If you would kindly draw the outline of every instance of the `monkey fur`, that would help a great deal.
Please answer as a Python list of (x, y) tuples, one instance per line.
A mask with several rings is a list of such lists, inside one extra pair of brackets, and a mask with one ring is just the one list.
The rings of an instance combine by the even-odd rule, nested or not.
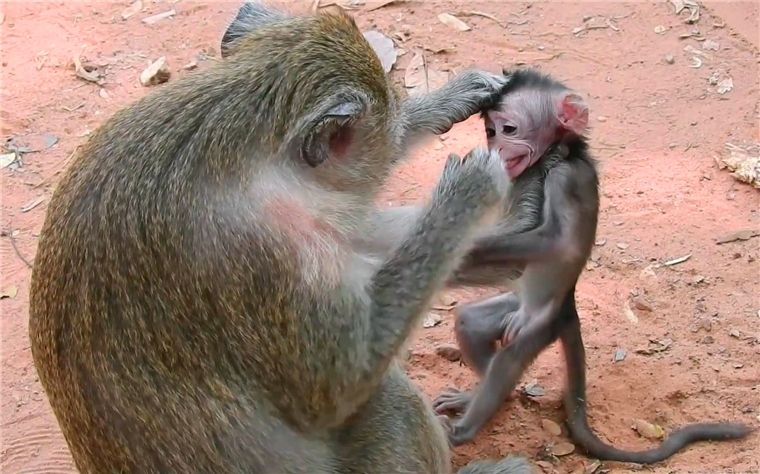
[[(29, 332), (34, 363), (78, 470), (84, 474), (124, 473), (443, 474), (451, 472), (449, 447), (442, 426), (429, 404), (396, 363), (396, 353), (473, 240), (477, 227), (488, 221), (510, 186), (499, 157), (483, 147), (473, 150), (465, 163), (451, 156), (430, 201), (390, 255), (377, 265), (351, 245), (366, 228), (377, 194), (393, 166), (414, 145), (491, 105), (507, 79), (479, 71), (465, 72), (431, 94), (402, 100), (353, 20), (345, 14), (289, 15), (259, 4), (246, 3), (225, 33), (224, 58), (209, 69), (169, 84), (112, 116), (87, 141), (54, 192), (41, 234), (31, 285)], [(528, 474), (532, 469), (526, 459), (476, 460), (459, 469), (459, 474)]]

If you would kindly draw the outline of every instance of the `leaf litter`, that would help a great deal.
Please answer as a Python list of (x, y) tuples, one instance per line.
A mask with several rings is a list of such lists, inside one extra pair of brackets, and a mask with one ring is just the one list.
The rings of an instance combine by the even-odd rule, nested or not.
[(743, 147), (726, 142), (725, 147), (729, 156), (724, 156), (719, 159), (718, 163), (721, 168), (728, 168), (732, 176), (737, 180), (748, 184), (760, 190), (760, 143), (752, 144)]
[(397, 60), (398, 54), (392, 39), (380, 32), (375, 30), (371, 30), (364, 33), (364, 37), (369, 43), (379, 58), (384, 70), (386, 73), (390, 72)]
[(424, 54), (419, 53), (415, 53), (415, 55), (406, 69), (404, 82), (410, 96), (411, 95), (426, 94), (439, 88), (447, 82), (449, 77), (448, 73), (431, 67), (425, 58)]
[(461, 20), (450, 14), (446, 13), (438, 14), (438, 20), (445, 25), (455, 29), (460, 32), (470, 31), (471, 27)]

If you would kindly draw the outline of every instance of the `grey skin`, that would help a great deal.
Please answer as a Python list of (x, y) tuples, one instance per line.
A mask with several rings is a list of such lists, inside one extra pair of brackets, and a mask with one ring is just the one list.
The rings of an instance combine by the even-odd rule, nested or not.
[[(396, 161), (406, 156), (409, 147), (493, 104), (506, 79), (474, 70), (456, 77), (434, 94), (402, 101), (354, 21), (346, 15), (289, 16), (248, 4), (230, 28), (235, 31), (258, 25), (237, 39), (218, 64), (162, 88), (112, 116), (88, 139), (52, 196), (41, 235), (31, 283), (29, 332), (35, 367), (80, 473), (122, 473), (445, 474), (451, 472), (449, 447), (443, 429), (431, 407), (397, 365), (397, 352), (471, 244), (477, 228), (490, 220), (510, 186), (497, 153), (477, 147), (464, 163), (450, 157), (430, 200), (399, 245), (378, 267), (350, 244), (364, 229), (377, 195)], [(532, 468), (524, 458), (474, 461), (460, 469), (461, 474), (528, 474)]]
[[(492, 416), (516, 386), (524, 371), (541, 352), (559, 338), (565, 355), (568, 380), (564, 403), (571, 436), (588, 454), (598, 459), (649, 464), (665, 460), (689, 444), (699, 441), (741, 439), (753, 431), (750, 427), (732, 423), (706, 423), (689, 425), (674, 432), (658, 448), (640, 452), (623, 451), (603, 443), (593, 432), (587, 422), (585, 353), (575, 301), (575, 285), (593, 246), (598, 215), (598, 180), (594, 158), (589, 153), (583, 134), (587, 121), (587, 110), (583, 99), (552, 79), (529, 70), (512, 72), (501, 103), (493, 110), (484, 112), (489, 148), (499, 151), (503, 161), (526, 154), (530, 164), (517, 176), (508, 202), (516, 203), (518, 189), (533, 189), (527, 180), (540, 183), (542, 190), (532, 195), (524, 212), (512, 209), (505, 216), (522, 216), (525, 229), (516, 233), (494, 231), (476, 240), (475, 247), (459, 267), (475, 274), (480, 265), (489, 268), (488, 278), (495, 282), (500, 266), (509, 280), (518, 273), (517, 294), (507, 293), (461, 307), (456, 312), (455, 331), (464, 359), (483, 379), (473, 394), (452, 388), (434, 400), (434, 409), (439, 413), (464, 411), (463, 416), (451, 423), (444, 419), (453, 446), (469, 442)], [(540, 219), (533, 218), (535, 208), (541, 209)], [(541, 171), (538, 175), (527, 174), (533, 169)], [(497, 351), (498, 340), (505, 346)]]

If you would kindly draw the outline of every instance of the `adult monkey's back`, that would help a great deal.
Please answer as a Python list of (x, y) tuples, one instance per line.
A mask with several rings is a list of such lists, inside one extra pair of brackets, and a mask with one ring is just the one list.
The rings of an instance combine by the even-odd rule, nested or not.
[[(41, 237), (31, 286), (30, 335), (34, 362), (78, 469), (85, 474), (120, 473), (324, 473), (448, 473), (451, 469), (447, 442), (431, 408), (394, 362), (395, 354), (461, 256), (475, 227), (507, 192), (508, 182), (497, 155), (477, 148), (464, 165), (450, 158), (430, 203), (403, 244), (379, 268), (349, 244), (361, 229), (393, 162), (423, 136), (441, 132), (492, 103), (505, 79), (482, 72), (468, 72), (429, 96), (402, 102), (352, 19), (344, 15), (292, 18), (249, 4), (230, 31), (251, 30), (235, 41), (234, 53), (210, 69), (167, 86), (113, 116), (89, 140), (54, 193)], [(524, 459), (474, 462), (459, 471), (471, 474), (523, 474), (531, 469)]]

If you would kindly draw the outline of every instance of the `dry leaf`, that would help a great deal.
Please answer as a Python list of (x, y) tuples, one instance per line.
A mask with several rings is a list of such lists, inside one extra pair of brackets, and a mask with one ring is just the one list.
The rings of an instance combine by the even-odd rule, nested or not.
[(554, 436), (561, 436), (561, 427), (555, 422), (551, 420), (545, 419), (541, 420), (543, 430)]
[(14, 298), (17, 296), (18, 292), (18, 288), (15, 286), (10, 286), (0, 291), (0, 299), (10, 298)]
[(488, 14), (484, 12), (476, 11), (462, 11), (456, 13), (456, 16), (477, 16), (489, 19), (497, 23), (502, 27), (506, 27), (502, 22), (492, 15)]
[(46, 196), (42, 196), (35, 199), (31, 201), (26, 204), (21, 208), (21, 212), (24, 213), (29, 211), (33, 209), (46, 200)]
[(443, 13), (438, 15), (438, 20), (442, 23), (457, 30), (461, 32), (469, 31), (471, 28), (464, 22), (452, 15), (447, 13)]
[(634, 422), (633, 428), (642, 436), (648, 439), (656, 440), (661, 439), (664, 435), (664, 430), (659, 426), (655, 424), (652, 424), (640, 419), (636, 419)]
[(340, 5), (336, 3), (332, 3), (324, 6), (319, 6), (318, 9), (321, 13), (330, 15), (337, 16), (345, 12), (345, 9)]
[(390, 72), (398, 57), (393, 40), (378, 31), (372, 30), (363, 34), (365, 38), (370, 44), (380, 60), (384, 70), (386, 73)]
[(455, 362), (461, 359), (461, 351), (459, 347), (455, 345), (451, 344), (440, 344), (435, 347), (435, 353), (439, 356), (451, 362)]
[(741, 241), (745, 241), (757, 236), (760, 236), (760, 230), (752, 229), (746, 229), (722, 236), (717, 238), (717, 244), (721, 244), (728, 243), (741, 240)]
[(176, 11), (173, 9), (168, 11), (148, 17), (143, 19), (142, 22), (148, 25), (152, 25), (162, 20), (176, 15)]
[(682, 263), (688, 260), (692, 255), (693, 254), (689, 254), (682, 257), (676, 258), (665, 262), (664, 265), (667, 266), (671, 266)]
[(439, 54), (452, 52), (456, 51), (454, 47), (440, 47), (424, 46), (424, 49), (431, 52), (433, 54)]
[(93, 69), (88, 70), (83, 66), (79, 53), (73, 57), (75, 69), (76, 76), (85, 80), (96, 83), (100, 81), (100, 77), (98, 72)]
[(650, 340), (650, 347), (637, 349), (634, 351), (638, 354), (643, 355), (652, 355), (656, 353), (663, 352), (670, 348), (673, 342), (672, 339), (667, 338), (660, 340)]
[(448, 73), (430, 67), (423, 55), (419, 53), (415, 54), (406, 70), (405, 77), (405, 87), (411, 89), (408, 95), (425, 94), (437, 89), (445, 84), (448, 80)]
[(141, 12), (143, 8), (142, 0), (137, 0), (129, 7), (122, 12), (121, 16), (123, 20), (126, 20), (137, 13)]
[(720, 48), (719, 43), (709, 39), (708, 39), (704, 41), (702, 45), (702, 49), (708, 51), (718, 51)]
[(15, 152), (10, 152), (12, 153), (0, 154), (0, 169), (6, 168), (12, 164), (17, 161), (17, 156)]
[(560, 456), (564, 456), (570, 454), (574, 451), (575, 447), (572, 443), (563, 442), (554, 445), (550, 448), (550, 452), (554, 455), (559, 457)]
[(585, 468), (584, 473), (585, 474), (593, 474), (598, 471), (601, 467), (601, 462), (598, 460), (594, 460), (589, 466)]
[(624, 316), (633, 324), (637, 324), (639, 320), (638, 318), (632, 310), (631, 308), (628, 300), (627, 299), (624, 303), (623, 310)]
[(423, 323), (423, 327), (426, 328), (431, 328), (439, 324), (442, 320), (440, 316), (434, 313), (428, 313), (428, 315), (424, 318)]
[(15, 136), (8, 140), (4, 145), (7, 150), (22, 154), (25, 153), (32, 153), (42, 151), (55, 145), (59, 140), (57, 136), (50, 134), (32, 134), (34, 135)]
[(388, 6), (397, 4), (404, 3), (407, 1), (405, 0), (387, 0), (379, 2), (377, 5), (375, 5), (367, 8), (366, 11), (373, 11)]
[(553, 464), (547, 461), (543, 461), (539, 460), (534, 463), (541, 468), (543, 472), (548, 473), (554, 472), (553, 471)]

